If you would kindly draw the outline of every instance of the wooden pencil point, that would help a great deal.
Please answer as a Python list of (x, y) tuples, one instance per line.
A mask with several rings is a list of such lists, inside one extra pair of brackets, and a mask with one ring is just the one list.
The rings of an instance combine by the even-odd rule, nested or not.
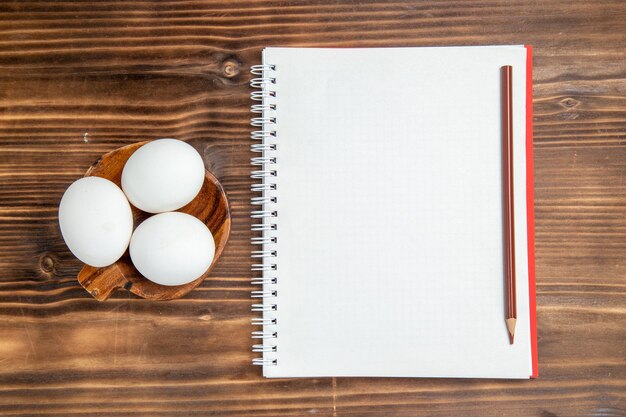
[(510, 318), (506, 319), (506, 324), (509, 335), (509, 338), (510, 344), (514, 344), (514, 338), (516, 322), (516, 318)]

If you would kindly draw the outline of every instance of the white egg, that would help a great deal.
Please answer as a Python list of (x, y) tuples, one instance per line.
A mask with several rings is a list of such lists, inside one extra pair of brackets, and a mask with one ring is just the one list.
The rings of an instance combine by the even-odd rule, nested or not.
[(145, 144), (133, 153), (126, 163), (122, 173), (122, 188), (130, 203), (141, 210), (151, 213), (158, 213), (176, 210), (184, 206), (194, 199), (200, 190), (205, 179), (205, 170), (203, 160), (197, 151), (190, 145), (182, 141), (174, 139), (160, 139)]
[(177, 212), (169, 212), (155, 215), (147, 219), (137, 227), (131, 239), (130, 246), (130, 254), (133, 264), (144, 277), (158, 284), (172, 286), (185, 284), (198, 278), (207, 271), (213, 260), (215, 252), (215, 243), (211, 232), (204, 223), (195, 217), (188, 214)]
[(65, 191), (59, 206), (59, 222), (62, 235), (70, 251), (79, 259), (86, 264), (96, 267), (102, 267), (112, 264), (122, 256), (128, 247), (133, 228), (133, 218), (131, 208), (122, 190), (116, 184), (106, 179), (94, 176), (82, 178), (76, 181)]

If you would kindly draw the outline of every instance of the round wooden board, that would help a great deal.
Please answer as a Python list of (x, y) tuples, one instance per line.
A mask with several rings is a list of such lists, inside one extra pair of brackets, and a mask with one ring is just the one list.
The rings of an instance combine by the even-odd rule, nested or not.
[[(204, 184), (197, 196), (188, 204), (177, 211), (190, 214), (198, 218), (205, 223), (214, 236), (216, 251), (212, 264), (206, 272), (199, 278), (187, 284), (178, 286), (165, 286), (157, 284), (143, 277), (132, 264), (128, 251), (115, 263), (107, 267), (97, 268), (85, 265), (78, 275), (78, 281), (93, 297), (100, 301), (104, 301), (117, 289), (124, 288), (143, 298), (157, 300), (167, 300), (182, 297), (201, 283), (208, 275), (219, 258), (229, 237), (231, 220), (228, 202), (223, 188), (217, 179), (210, 172), (206, 171)], [(150, 141), (145, 141), (123, 147), (103, 155), (97, 162), (88, 169), (85, 176), (96, 176), (108, 179), (121, 187), (121, 176), (123, 168), (126, 162), (137, 149)], [(144, 220), (152, 215), (142, 211), (131, 205), (135, 228)]]

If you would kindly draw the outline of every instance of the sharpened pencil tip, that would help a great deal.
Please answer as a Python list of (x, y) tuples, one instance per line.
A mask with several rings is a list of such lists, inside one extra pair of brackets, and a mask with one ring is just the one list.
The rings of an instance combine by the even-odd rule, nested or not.
[(516, 319), (514, 318), (507, 318), (506, 321), (507, 330), (508, 330), (510, 344), (514, 344), (514, 337), (515, 331)]

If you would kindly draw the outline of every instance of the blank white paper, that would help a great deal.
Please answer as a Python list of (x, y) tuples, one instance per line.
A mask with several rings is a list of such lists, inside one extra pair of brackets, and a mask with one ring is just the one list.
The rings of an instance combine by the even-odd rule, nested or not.
[[(277, 270), (265, 273), (265, 277), (276, 277), (277, 310), (265, 314), (277, 320), (270, 330), (277, 333), (277, 351), (264, 354), (278, 363), (263, 368), (266, 377), (376, 376), (407, 377), (473, 377), (528, 378), (531, 373), (531, 355), (527, 248), (525, 131), (526, 49), (521, 46), (481, 47), (346, 49), (266, 48), (263, 63), (275, 65), (272, 103), (276, 104), (276, 160), (276, 209), (277, 243), (265, 247), (277, 251)], [(503, 233), (501, 157), (500, 66), (513, 65), (517, 298), (518, 318), (514, 345), (509, 345), (504, 318)]]

